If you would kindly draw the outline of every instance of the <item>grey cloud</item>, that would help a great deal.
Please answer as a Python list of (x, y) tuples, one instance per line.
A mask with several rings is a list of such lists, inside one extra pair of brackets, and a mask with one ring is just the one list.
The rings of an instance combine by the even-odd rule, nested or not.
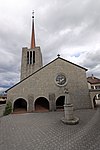
[(100, 50), (96, 50), (98, 51), (90, 52), (86, 53), (84, 59), (83, 57), (83, 62), (81, 63), (85, 64), (86, 67), (91, 69), (99, 65), (100, 63)]
[[(97, 1), (91, 0), (86, 0), (82, 1), (78, 0), (42, 0), (32, 1), (34, 0), (27, 1), (29, 0), (23, 1), (15, 0), (12, 5), (4, 3), (0, 6), (0, 12), (1, 16), (0, 23), (0, 76), (2, 82), (1, 86), (6, 84), (10, 86), (15, 83), (19, 80), (20, 65), (21, 57), (21, 50), (23, 46), (28, 47), (30, 46), (31, 21), (31, 13), (34, 8), (35, 10), (35, 25), (36, 43), (41, 47), (45, 64), (47, 63), (56, 57), (58, 53), (67, 55), (71, 54), (67, 51), (72, 51), (73, 55), (76, 53), (72, 50), (80, 46), (81, 49), (75, 52), (80, 54), (80, 50), (86, 52), (83, 56), (83, 53), (76, 58), (80, 61), (78, 63), (85, 67), (89, 68), (89, 71), (93, 71), (97, 76), (100, 73), (98, 67), (100, 55), (99, 48), (97, 52), (94, 48), (94, 52), (91, 52), (90, 46), (95, 45), (99, 43), (100, 33), (100, 9), (99, 11), (100, 1), (98, 0)], [(7, 9), (5, 12), (5, 5)], [(87, 47), (89, 49), (83, 49)], [(4, 76), (5, 73), (8, 76)]]
[[(61, 39), (62, 45), (66, 40), (66, 45), (72, 45), (74, 46), (79, 45), (86, 44), (86, 42), (90, 42), (91, 44), (91, 40), (94, 40), (97, 33), (96, 31), (97, 29), (99, 30), (100, 23), (99, 22), (100, 15), (99, 11), (99, 7), (98, 7), (100, 2), (94, 3), (94, 1), (88, 1), (88, 3), (80, 1), (70, 1), (72, 2), (67, 4), (67, 1), (62, 1), (61, 5), (60, 6), (58, 1), (58, 3), (55, 3), (49, 6), (45, 16), (44, 18), (45, 11), (43, 12), (41, 12), (41, 16), (40, 20), (41, 26), (44, 26), (45, 32), (43, 29), (43, 33), (47, 34), (49, 38), (49, 34), (52, 37), (57, 37), (59, 36), (60, 41)], [(66, 34), (61, 37), (58, 35), (60, 31), (65, 30), (70, 28), (72, 30), (70, 33)], [(79, 34), (75, 35), (73, 31), (77, 28), (79, 27), (80, 29), (81, 25), (83, 27), (82, 31), (79, 32)], [(59, 40), (57, 43), (59, 44)], [(98, 19), (98, 24), (97, 22)], [(60, 7), (61, 6), (63, 7)], [(52, 41), (52, 38), (51, 39)]]
[(0, 90), (3, 91), (7, 90), (8, 88), (12, 86), (19, 81), (19, 74), (17, 73), (11, 72), (7, 72), (7, 70), (5, 74), (5, 72), (3, 73), (0, 72)]

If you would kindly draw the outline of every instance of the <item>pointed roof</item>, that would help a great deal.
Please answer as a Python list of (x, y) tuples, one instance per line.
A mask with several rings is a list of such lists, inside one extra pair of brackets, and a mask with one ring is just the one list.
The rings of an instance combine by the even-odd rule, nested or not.
[(60, 60), (64, 61), (69, 63), (82, 69), (86, 71), (87, 71), (87, 69), (83, 67), (73, 63), (60, 57), (57, 58), (47, 64), (36, 71), (34, 72), (30, 75), (19, 82), (11, 87), (4, 92), (7, 92), (8, 91), (22, 82), (27, 79), (31, 76), (43, 69), (45, 68), (52, 63), (59, 59)]
[(91, 84), (100, 84), (100, 79), (93, 76), (93, 75), (89, 77), (88, 76), (87, 81)]
[(34, 10), (32, 13), (32, 27), (31, 40), (31, 49), (35, 48), (35, 37), (34, 24)]

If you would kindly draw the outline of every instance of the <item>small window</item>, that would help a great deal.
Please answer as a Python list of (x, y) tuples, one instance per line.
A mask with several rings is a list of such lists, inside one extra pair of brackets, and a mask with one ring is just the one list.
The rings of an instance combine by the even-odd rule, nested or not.
[(94, 86), (91, 86), (91, 89), (94, 89)]
[(96, 86), (96, 89), (100, 89), (100, 86)]

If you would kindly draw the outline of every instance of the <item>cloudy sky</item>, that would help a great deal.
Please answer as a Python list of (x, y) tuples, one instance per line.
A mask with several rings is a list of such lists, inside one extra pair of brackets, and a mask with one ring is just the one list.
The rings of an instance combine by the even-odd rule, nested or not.
[(35, 12), (35, 27), (36, 41), (36, 45), (41, 47), (43, 58), (44, 65), (57, 57), (57, 54), (60, 54), (60, 56), (74, 63), (76, 63), (88, 69), (87, 76), (89, 76), (92, 74), (100, 78), (100, 0), (0, 0), (0, 91), (4, 90), (13, 85), (20, 80), (20, 71), (21, 53), (22, 47), (30, 47), (31, 27), (31, 20), (32, 10), (36, 11)]

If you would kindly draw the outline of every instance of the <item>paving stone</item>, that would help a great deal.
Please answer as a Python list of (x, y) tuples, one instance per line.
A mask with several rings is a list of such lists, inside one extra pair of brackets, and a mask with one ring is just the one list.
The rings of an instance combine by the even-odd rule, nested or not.
[(36, 113), (16, 114), (14, 114), (3, 117), (0, 118), (0, 150), (95, 150), (100, 150), (100, 108), (96, 109), (98, 110), (87, 109), (79, 110), (75, 111), (75, 115), (80, 118), (80, 120), (79, 124), (75, 125), (67, 125), (62, 123), (61, 118), (63, 117), (64, 113), (65, 112), (54, 112)]

